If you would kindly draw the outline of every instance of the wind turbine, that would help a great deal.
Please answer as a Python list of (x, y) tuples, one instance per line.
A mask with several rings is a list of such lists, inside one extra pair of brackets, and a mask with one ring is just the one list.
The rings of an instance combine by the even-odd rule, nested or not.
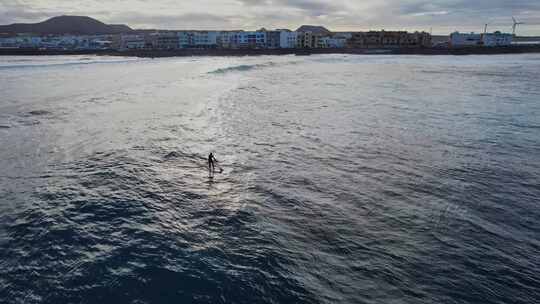
[(489, 22), (485, 24), (484, 29), (484, 34), (488, 33), (487, 32), (488, 25), (491, 23)]
[(512, 26), (513, 32), (513, 36), (517, 35), (516, 34), (516, 30), (518, 25), (521, 25), (525, 23), (521, 22), (517, 22), (515, 18), (513, 17), (512, 16), (513, 24), (513, 28)]

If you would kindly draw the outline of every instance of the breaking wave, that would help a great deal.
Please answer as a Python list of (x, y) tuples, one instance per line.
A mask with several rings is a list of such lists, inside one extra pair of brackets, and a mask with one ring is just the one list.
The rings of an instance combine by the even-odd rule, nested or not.
[(24, 69), (33, 68), (39, 68), (62, 67), (66, 66), (89, 65), (96, 64), (119, 63), (123, 63), (137, 61), (142, 60), (138, 58), (118, 58), (98, 57), (94, 58), (90, 57), (78, 58), (67, 58), (63, 57), (56, 60), (51, 60), (48, 57), (47, 60), (31, 59), (26, 59), (4, 60), (0, 63), (0, 70)]
[(210, 74), (224, 74), (232, 72), (242, 72), (249, 71), (257, 69), (265, 68), (269, 67), (276, 66), (276, 63), (272, 62), (268, 62), (268, 63), (259, 64), (243, 65), (239, 65), (222, 68), (217, 69), (207, 73)]
[(299, 60), (288, 60), (290, 61), (278, 62), (271, 61), (267, 62), (254, 64), (245, 64), (237, 65), (221, 68), (215, 69), (207, 73), (209, 74), (223, 74), (237, 72), (243, 72), (262, 69), (283, 66), (299, 64)]

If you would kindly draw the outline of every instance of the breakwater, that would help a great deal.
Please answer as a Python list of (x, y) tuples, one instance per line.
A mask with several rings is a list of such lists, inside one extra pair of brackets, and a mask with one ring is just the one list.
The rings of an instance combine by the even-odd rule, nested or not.
[(413, 48), (379, 49), (372, 48), (366, 49), (343, 48), (325, 49), (189, 49), (167, 50), (130, 50), (126, 51), (110, 50), (50, 50), (28, 49), (0, 49), (0, 56), (5, 55), (22, 55), (26, 56), (31, 55), (89, 55), (93, 54), (98, 55), (120, 56), (150, 58), (174, 57), (197, 56), (249, 56), (272, 55), (302, 55), (335, 54), (381, 55), (388, 54), (397, 55), (401, 54), (406, 55), (482, 55), (505, 54), (534, 53), (540, 53), (540, 45), (514, 45), (516, 46), (496, 47), (474, 47), (452, 48)]

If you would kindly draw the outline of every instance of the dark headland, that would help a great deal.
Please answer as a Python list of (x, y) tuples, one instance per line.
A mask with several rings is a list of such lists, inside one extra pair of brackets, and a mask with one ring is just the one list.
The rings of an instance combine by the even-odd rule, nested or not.
[(38, 23), (18, 23), (7, 25), (0, 25), (0, 34), (9, 34), (30, 33), (42, 35), (59, 35), (63, 34), (82, 35), (113, 34), (129, 33), (133, 31), (131, 28), (126, 25), (120, 24), (107, 24), (87, 16), (57, 16)]

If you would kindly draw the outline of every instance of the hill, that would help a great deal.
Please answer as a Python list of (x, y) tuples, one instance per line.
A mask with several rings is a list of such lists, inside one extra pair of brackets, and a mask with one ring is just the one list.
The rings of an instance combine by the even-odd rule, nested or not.
[(303, 25), (296, 30), (298, 32), (311, 32), (315, 34), (324, 35), (330, 35), (331, 33), (329, 30), (322, 26)]
[(81, 35), (104, 34), (115, 34), (133, 31), (132, 29), (125, 25), (108, 25), (97, 20), (86, 16), (58, 16), (39, 23), (28, 24), (22, 23), (0, 26), (0, 33), (10, 33), (14, 34), (19, 33), (50, 34), (76, 34)]

